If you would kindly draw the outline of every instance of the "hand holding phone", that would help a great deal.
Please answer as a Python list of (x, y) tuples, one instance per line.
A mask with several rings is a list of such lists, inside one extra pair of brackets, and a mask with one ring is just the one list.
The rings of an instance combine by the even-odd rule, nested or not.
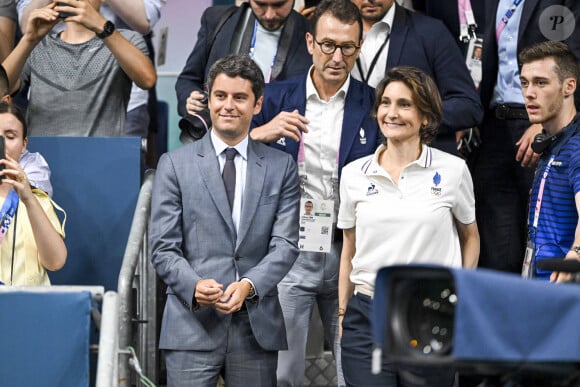
[[(59, 13), (59, 18), (64, 19), (69, 18), (67, 17), (75, 16), (73, 13), (61, 11)], [(57, 2), (57, 6), (69, 6), (66, 4), (61, 2)]]

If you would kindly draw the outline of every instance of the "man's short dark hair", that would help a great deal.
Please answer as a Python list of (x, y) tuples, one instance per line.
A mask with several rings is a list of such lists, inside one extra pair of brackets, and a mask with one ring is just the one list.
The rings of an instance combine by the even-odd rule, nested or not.
[(525, 48), (519, 52), (519, 59), (522, 65), (535, 61), (547, 58), (553, 58), (555, 62), (555, 71), (561, 83), (567, 78), (579, 79), (579, 70), (578, 59), (565, 43), (557, 41), (544, 41)]
[(229, 77), (240, 77), (251, 82), (256, 102), (263, 94), (265, 83), (263, 73), (257, 64), (246, 54), (233, 54), (222, 58), (216, 61), (211, 67), (208, 74), (208, 88), (210, 95), (215, 80), (218, 75), (223, 74), (227, 75)]
[(318, 22), (321, 16), (328, 13), (333, 17), (346, 24), (352, 24), (357, 23), (359, 27), (359, 41), (362, 40), (363, 28), (362, 18), (358, 7), (350, 0), (322, 0), (316, 8), (311, 20), (311, 26), (312, 34), (316, 36)]

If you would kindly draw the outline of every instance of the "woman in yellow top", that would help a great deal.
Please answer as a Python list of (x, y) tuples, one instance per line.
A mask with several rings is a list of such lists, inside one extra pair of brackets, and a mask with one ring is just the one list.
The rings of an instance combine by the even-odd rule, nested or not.
[(26, 122), (22, 113), (16, 106), (2, 102), (0, 106), (0, 135), (4, 137), (5, 145), (5, 156), (0, 161), (0, 179), (0, 239), (0, 281), (7, 285), (50, 285), (46, 270), (55, 271), (61, 269), (66, 262), (67, 250), (63, 240), (64, 232), (50, 199), (46, 193), (31, 186), (25, 172), (17, 161), (26, 148), (28, 142)]

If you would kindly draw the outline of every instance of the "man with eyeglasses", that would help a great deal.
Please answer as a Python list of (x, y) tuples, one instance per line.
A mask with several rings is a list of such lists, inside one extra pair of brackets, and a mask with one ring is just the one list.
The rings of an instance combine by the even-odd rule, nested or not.
[(353, 77), (375, 87), (390, 68), (403, 65), (416, 67), (426, 72), (435, 80), (443, 101), (443, 119), (433, 146), (457, 155), (455, 132), (478, 125), (483, 116), (483, 110), (473, 82), (460, 49), (449, 31), (441, 21), (404, 8), (392, 0), (351, 0), (360, 10), (363, 21), (364, 43), (352, 73)]
[[(289, 350), (279, 352), (278, 386), (302, 386), (305, 366), (305, 353), (309, 325), (314, 305), (318, 306), (326, 339), (334, 348), (334, 354), (337, 361), (338, 385), (343, 385), (337, 334), (338, 314), (338, 275), (342, 236), (335, 228), (339, 197), (339, 178), (342, 167), (348, 162), (372, 153), (381, 142), (377, 123), (371, 118), (370, 111), (375, 99), (373, 89), (350, 77), (350, 73), (358, 56), (362, 42), (362, 21), (358, 9), (348, 0), (322, 0), (311, 19), (313, 33), (306, 33), (307, 48), (312, 56), (313, 65), (307, 74), (267, 85), (261, 112), (253, 120), (254, 129), (250, 133), (252, 139), (268, 143), (293, 155), (298, 163), (301, 186), (301, 198), (314, 202), (314, 220), (307, 225), (301, 225), (301, 252), (294, 266), (278, 286), (288, 337)], [(312, 237), (320, 246), (307, 246)]]

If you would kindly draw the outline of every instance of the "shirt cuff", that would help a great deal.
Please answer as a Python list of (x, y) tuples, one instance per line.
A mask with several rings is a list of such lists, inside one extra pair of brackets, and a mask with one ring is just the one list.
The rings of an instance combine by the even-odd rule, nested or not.
[(248, 296), (247, 299), (252, 299), (256, 297), (257, 297), (257, 292), (253, 282), (248, 278), (244, 277), (245, 278), (241, 278), (240, 281), (244, 281), (249, 283), (250, 284), (252, 288), (254, 293), (253, 294)]

